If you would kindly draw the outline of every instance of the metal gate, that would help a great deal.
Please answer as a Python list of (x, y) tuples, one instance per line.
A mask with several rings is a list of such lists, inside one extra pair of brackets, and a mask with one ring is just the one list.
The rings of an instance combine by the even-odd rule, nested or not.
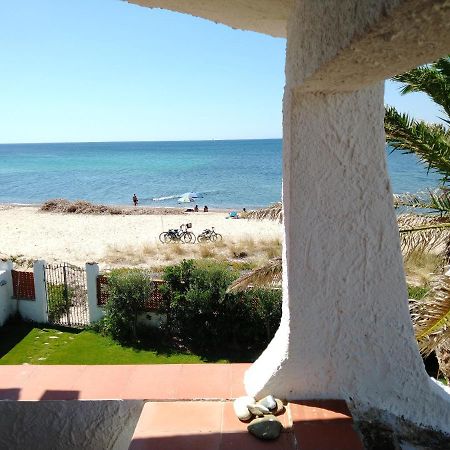
[(89, 319), (87, 295), (86, 273), (84, 269), (65, 263), (60, 264), (49, 264), (44, 267), (45, 284), (46, 288), (48, 321), (50, 323), (72, 327), (83, 327), (89, 324)]

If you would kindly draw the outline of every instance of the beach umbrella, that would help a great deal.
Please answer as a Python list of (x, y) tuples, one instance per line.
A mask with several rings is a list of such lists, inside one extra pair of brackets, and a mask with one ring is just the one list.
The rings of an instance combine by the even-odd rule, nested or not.
[(182, 194), (178, 200), (179, 203), (187, 203), (194, 202), (196, 198), (200, 198), (204, 197), (200, 194), (195, 192), (188, 192), (183, 194)]
[(189, 192), (181, 195), (181, 196), (178, 200), (179, 203), (187, 203), (194, 202), (195, 197), (192, 194), (194, 193)]

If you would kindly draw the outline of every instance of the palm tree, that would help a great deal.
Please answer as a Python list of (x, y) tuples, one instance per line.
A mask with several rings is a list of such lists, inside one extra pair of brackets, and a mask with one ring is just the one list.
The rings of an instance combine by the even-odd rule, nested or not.
[[(450, 174), (450, 130), (441, 124), (431, 124), (411, 118), (406, 114), (401, 114), (393, 107), (387, 105), (385, 116), (385, 129), (387, 142), (396, 150), (400, 150), (406, 153), (413, 153), (428, 166), (428, 170), (434, 170), (439, 173), (443, 184), (447, 184)], [(402, 95), (414, 92), (421, 92), (427, 94), (441, 109), (443, 116), (441, 120), (450, 126), (450, 57), (446, 56), (431, 64), (419, 67), (400, 75), (395, 76), (393, 80), (404, 84), (401, 90)]]

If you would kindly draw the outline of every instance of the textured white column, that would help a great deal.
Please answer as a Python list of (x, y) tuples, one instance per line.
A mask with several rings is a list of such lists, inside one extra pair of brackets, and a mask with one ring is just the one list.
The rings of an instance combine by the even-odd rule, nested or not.
[(33, 317), (28, 317), (31, 319), (39, 323), (48, 323), (47, 300), (47, 295), (45, 283), (45, 275), (44, 268), (47, 263), (43, 260), (35, 260), (33, 266), (34, 277), (35, 295), (35, 300)]
[[(312, 72), (311, 61), (319, 63), (329, 46), (338, 47), (330, 38), (348, 40), (345, 27), (339, 28), (339, 20), (334, 24), (328, 19), (324, 30), (317, 29), (308, 38), (316, 40), (306, 46), (300, 19), (312, 16), (308, 6), (320, 15), (320, 2), (305, 1), (299, 3), (298, 17), (294, 17), (288, 30), (287, 79), (284, 101), (283, 197), (285, 218), (283, 317), (277, 334), (266, 350), (246, 373), (245, 386), (250, 395), (260, 397), (270, 393), (288, 399), (342, 398), (350, 402), (361, 413), (374, 409), (421, 425), (445, 431), (450, 427), (450, 396), (427, 376), (416, 343), (408, 310), (407, 294), (398, 234), (385, 160), (383, 87), (381, 83), (358, 90), (332, 93), (301, 92), (305, 71)], [(312, 57), (307, 61), (303, 52)]]
[(86, 263), (85, 267), (86, 269), (87, 294), (88, 298), (89, 318), (89, 322), (93, 323), (99, 320), (103, 317), (103, 311), (97, 304), (97, 278), (99, 274), (99, 267), (97, 263)]

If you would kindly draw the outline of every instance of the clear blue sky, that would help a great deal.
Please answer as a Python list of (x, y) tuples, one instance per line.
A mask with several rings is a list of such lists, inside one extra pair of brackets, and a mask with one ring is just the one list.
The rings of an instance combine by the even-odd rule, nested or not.
[[(281, 137), (281, 104), (284, 82), (285, 41), (250, 32), (239, 31), (181, 14), (143, 8), (117, 0), (6, 0), (0, 2), (0, 143), (94, 141), (225, 139)], [(421, 96), (400, 97), (397, 86), (388, 82), (385, 101), (426, 120), (433, 121), (437, 113), (433, 105)]]

